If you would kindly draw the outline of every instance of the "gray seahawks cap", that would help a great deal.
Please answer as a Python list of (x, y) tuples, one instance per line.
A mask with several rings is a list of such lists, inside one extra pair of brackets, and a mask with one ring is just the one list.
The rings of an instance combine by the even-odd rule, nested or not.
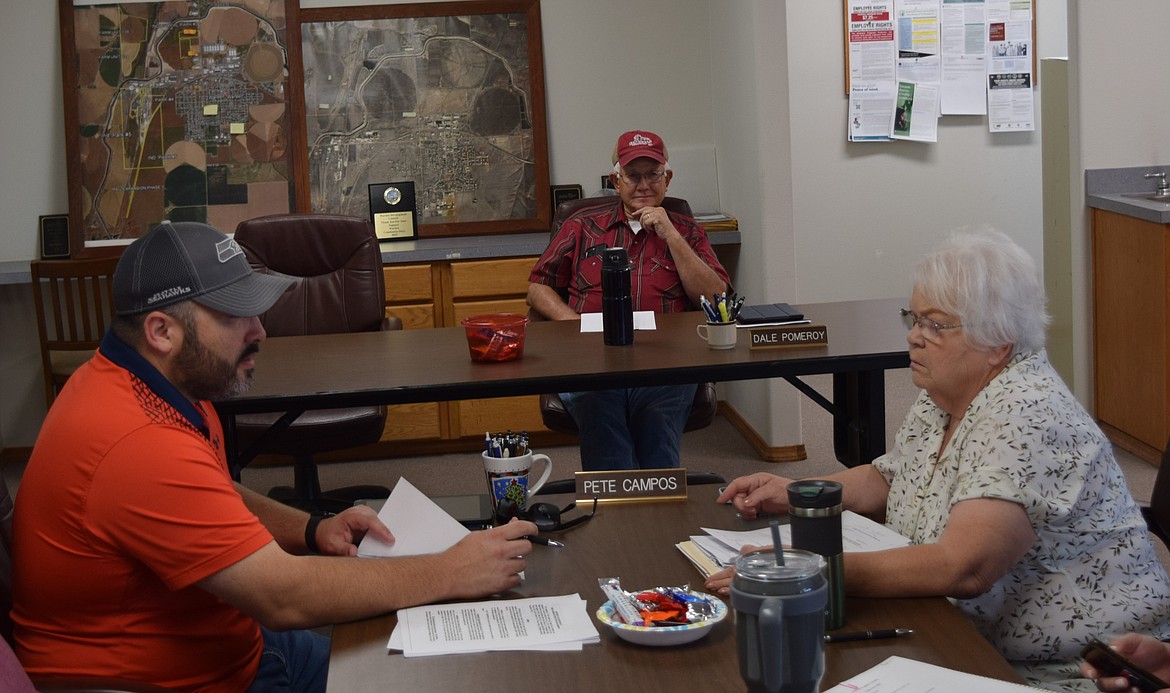
[(206, 224), (195, 222), (164, 222), (133, 242), (122, 253), (114, 274), (112, 290), (117, 315), (130, 315), (158, 309), (190, 299), (225, 314), (240, 317), (258, 316), (268, 310), (284, 292), (295, 283), (294, 279), (254, 272), (239, 245), (225, 234)]

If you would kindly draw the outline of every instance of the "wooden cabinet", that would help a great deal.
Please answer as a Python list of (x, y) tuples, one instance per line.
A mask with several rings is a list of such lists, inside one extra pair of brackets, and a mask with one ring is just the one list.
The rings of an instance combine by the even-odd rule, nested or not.
[[(482, 313), (506, 312), (525, 314), (529, 273), (537, 258), (528, 256), (512, 258), (389, 265), (384, 267), (387, 313), (401, 319), (406, 330), (458, 326), (463, 318)], [(462, 449), (481, 446), (484, 432), (507, 430), (546, 431), (541, 422), (538, 396), (529, 396), (392, 406), (382, 442), (396, 441), (393, 453), (440, 449)]]
[(1156, 223), (1100, 209), (1092, 209), (1093, 294), (1095, 385), (1095, 414), (1115, 444), (1154, 463), (1159, 458), (1170, 434), (1170, 367), (1167, 362), (1170, 330), (1170, 225)]

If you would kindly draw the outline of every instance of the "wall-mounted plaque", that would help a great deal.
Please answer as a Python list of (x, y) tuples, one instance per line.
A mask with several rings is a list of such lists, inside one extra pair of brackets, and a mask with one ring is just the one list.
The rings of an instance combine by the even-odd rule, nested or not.
[(39, 221), (40, 254), (42, 259), (62, 259), (70, 257), (69, 219), (68, 215), (41, 215)]
[(369, 184), (369, 206), (371, 219), (378, 239), (386, 241), (410, 240), (418, 237), (415, 188), (413, 180), (391, 183)]
[(560, 203), (581, 199), (583, 198), (583, 189), (581, 185), (556, 185), (551, 186), (552, 198), (552, 207), (554, 212)]

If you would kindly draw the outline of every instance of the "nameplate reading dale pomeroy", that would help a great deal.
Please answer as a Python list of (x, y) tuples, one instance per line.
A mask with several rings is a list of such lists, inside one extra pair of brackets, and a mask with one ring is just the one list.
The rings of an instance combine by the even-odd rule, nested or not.
[(687, 499), (686, 470), (682, 468), (666, 468), (617, 471), (575, 472), (576, 494), (578, 501), (596, 498), (600, 501)]
[(827, 328), (823, 325), (804, 324), (802, 325), (761, 327), (749, 329), (750, 343), (750, 349), (761, 349), (795, 347), (822, 347), (828, 345)]

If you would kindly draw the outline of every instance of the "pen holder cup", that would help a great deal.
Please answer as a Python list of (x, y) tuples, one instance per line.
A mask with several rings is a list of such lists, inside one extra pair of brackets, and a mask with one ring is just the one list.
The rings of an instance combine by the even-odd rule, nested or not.
[(737, 328), (735, 322), (728, 322), (718, 323), (709, 322), (696, 325), (696, 334), (708, 343), (710, 349), (734, 349), (737, 342)]
[[(524, 509), (529, 499), (543, 486), (550, 476), (552, 468), (551, 460), (547, 455), (531, 452), (513, 457), (494, 457), (483, 451), (481, 455), (494, 513), (502, 501), (510, 500), (520, 509)], [(533, 466), (540, 466), (539, 474)]]
[(464, 318), (461, 323), (465, 329), (471, 360), (478, 362), (499, 362), (517, 359), (523, 355), (526, 327), (528, 320), (526, 316), (514, 314), (483, 314)]

